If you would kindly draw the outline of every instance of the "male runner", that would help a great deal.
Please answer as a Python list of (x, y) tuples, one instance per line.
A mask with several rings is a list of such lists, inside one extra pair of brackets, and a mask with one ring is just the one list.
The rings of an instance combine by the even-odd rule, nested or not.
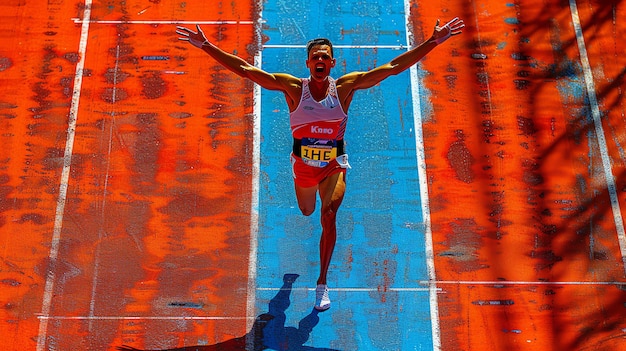
[(207, 40), (199, 25), (196, 32), (184, 27), (176, 28), (180, 38), (203, 50), (226, 68), (242, 77), (249, 79), (266, 89), (283, 92), (290, 112), (290, 123), (294, 140), (291, 158), (297, 201), (303, 215), (308, 216), (315, 211), (317, 193), (321, 199), (320, 273), (317, 281), (315, 309), (323, 311), (330, 307), (327, 284), (327, 273), (336, 241), (336, 214), (344, 196), (346, 185), (346, 170), (349, 166), (343, 140), (347, 119), (347, 113), (355, 92), (372, 87), (388, 77), (400, 73), (415, 64), (438, 45), (454, 35), (460, 34), (464, 24), (459, 18), (455, 18), (443, 26), (439, 26), (438, 19), (431, 38), (410, 50), (401, 54), (388, 63), (368, 71), (347, 73), (336, 80), (330, 77), (330, 72), (336, 63), (331, 42), (327, 39), (314, 39), (308, 43), (306, 65), (310, 72), (310, 78), (298, 78), (286, 73), (269, 73), (252, 65), (239, 57), (225, 52)]

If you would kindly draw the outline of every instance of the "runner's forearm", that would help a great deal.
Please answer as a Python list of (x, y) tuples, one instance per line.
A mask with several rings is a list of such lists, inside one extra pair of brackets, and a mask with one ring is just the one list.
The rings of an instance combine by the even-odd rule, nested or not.
[(438, 45), (433, 41), (428, 40), (422, 43), (416, 47), (398, 56), (392, 60), (389, 64), (394, 67), (392, 74), (397, 74), (409, 68), (417, 63)]
[(226, 52), (210, 42), (206, 41), (202, 46), (202, 50), (208, 54), (214, 59), (226, 68), (231, 71), (243, 77), (247, 77), (246, 71), (245, 67), (251, 67), (253, 66), (240, 57)]

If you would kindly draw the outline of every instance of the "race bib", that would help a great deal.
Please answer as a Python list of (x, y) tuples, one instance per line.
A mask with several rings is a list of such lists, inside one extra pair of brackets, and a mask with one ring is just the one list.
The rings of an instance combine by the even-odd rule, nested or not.
[(337, 141), (335, 140), (320, 139), (314, 138), (303, 138), (301, 141), (300, 153), (303, 160), (306, 164), (317, 167), (325, 167), (331, 161), (337, 158)]

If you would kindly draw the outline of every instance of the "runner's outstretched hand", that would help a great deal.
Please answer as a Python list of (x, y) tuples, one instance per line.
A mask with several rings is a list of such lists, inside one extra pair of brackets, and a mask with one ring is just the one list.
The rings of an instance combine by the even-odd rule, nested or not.
[(176, 33), (180, 35), (179, 40), (187, 41), (196, 47), (201, 48), (204, 43), (208, 42), (205, 35), (202, 30), (198, 24), (196, 24), (197, 33), (185, 27), (177, 26)]
[(433, 34), (429, 40), (437, 44), (441, 44), (453, 35), (457, 35), (462, 33), (461, 29), (465, 27), (463, 20), (456, 17), (450, 21), (443, 26), (439, 27), (440, 19), (437, 20)]

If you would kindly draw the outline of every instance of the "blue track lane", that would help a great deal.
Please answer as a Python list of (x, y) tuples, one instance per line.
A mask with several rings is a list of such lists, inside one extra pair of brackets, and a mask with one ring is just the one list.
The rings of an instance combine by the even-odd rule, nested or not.
[[(428, 280), (417, 168), (410, 78), (407, 71), (371, 89), (357, 93), (350, 109), (346, 141), (352, 169), (348, 170), (348, 189), (338, 220), (338, 240), (329, 274), (329, 287), (340, 290), (331, 291), (332, 309), (318, 315), (312, 312), (315, 282), (319, 271), (318, 243), (321, 230), (318, 211), (310, 217), (303, 217), (296, 206), (289, 156), (291, 144), (287, 106), (281, 93), (266, 91), (262, 93), (260, 204), (260, 222), (258, 240), (257, 312), (268, 312), (277, 317), (265, 329), (266, 344), (273, 349), (310, 350), (433, 350), (427, 287), (419, 283)], [(329, 37), (336, 46), (371, 45), (406, 45), (404, 5), (401, 1), (272, 1), (265, 2), (263, 13), (267, 49), (263, 51), (262, 69), (272, 72), (287, 72), (302, 77), (309, 76), (305, 66), (306, 52), (301, 46), (309, 39), (321, 36)], [(332, 76), (337, 77), (349, 71), (370, 69), (390, 60), (402, 51), (391, 49), (375, 49), (335, 48), (335, 57), (339, 60)], [(278, 295), (286, 273), (299, 274), (292, 287), (288, 283)]]

